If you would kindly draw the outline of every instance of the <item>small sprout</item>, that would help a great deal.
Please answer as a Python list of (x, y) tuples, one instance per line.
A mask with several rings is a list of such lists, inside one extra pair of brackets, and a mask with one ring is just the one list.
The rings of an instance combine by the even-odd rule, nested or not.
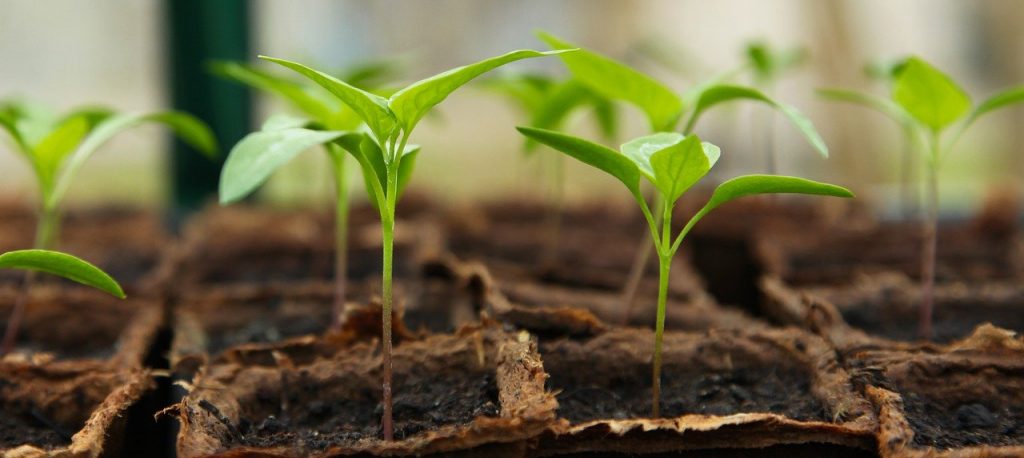
[[(145, 123), (153, 122), (165, 125), (185, 141), (211, 157), (217, 152), (216, 140), (205, 124), (188, 114), (170, 111), (149, 113), (116, 113), (108, 109), (91, 107), (79, 109), (58, 117), (28, 103), (8, 102), (0, 105), (0, 129), (6, 132), (13, 142), (16, 150), (31, 166), (35, 176), (40, 198), (35, 242), (34, 247), (38, 249), (52, 249), (57, 243), (60, 221), (59, 208), (76, 172), (101, 146), (120, 132)], [(9, 326), (5, 340), (15, 340), (18, 328)], [(24, 288), (30, 287), (32, 275), (27, 273)], [(12, 314), (19, 314), (23, 311), (16, 306)]]
[[(0, 269), (17, 269), (29, 272), (41, 272), (63, 277), (76, 282), (92, 287), (121, 299), (126, 297), (120, 285), (104, 271), (85, 261), (74, 256), (54, 251), (33, 249), (7, 252), (0, 255)], [(24, 304), (27, 300), (27, 293), (23, 291), (7, 324), (7, 330), (0, 348), (0, 356), (7, 354), (13, 348), (16, 341), (17, 331), (24, 313)]]
[(383, 341), (383, 412), (381, 424), (385, 440), (393, 440), (392, 399), (392, 338), (391, 334), (392, 300), (393, 250), (396, 205), (401, 192), (410, 179), (419, 148), (407, 144), (410, 135), (420, 120), (458, 88), (479, 76), (505, 64), (524, 59), (559, 54), (567, 51), (542, 52), (530, 50), (520, 50), (447, 71), (409, 85), (386, 98), (363, 90), (327, 74), (295, 62), (260, 56), (266, 60), (279, 64), (306, 77), (327, 90), (359, 116), (370, 132), (357, 134), (340, 132), (334, 142), (353, 155), (360, 164), (368, 194), (379, 212), (383, 235), (382, 303)]
[[(922, 300), (920, 308), (919, 333), (923, 339), (932, 338), (932, 313), (934, 294), (939, 199), (938, 192), (938, 174), (944, 159), (953, 149), (964, 132), (981, 117), (999, 109), (1024, 101), (1024, 86), (1016, 86), (997, 93), (971, 109), (971, 98), (948, 76), (918, 57), (912, 57), (893, 66), (895, 74), (890, 100), (880, 97), (849, 90), (835, 89), (823, 90), (819, 92), (828, 98), (855, 103), (875, 109), (897, 122), (922, 153), (927, 164), (925, 178), (927, 193), (926, 216), (923, 222), (924, 241), (921, 266)], [(953, 124), (957, 125), (951, 136), (943, 136)]]
[[(747, 175), (725, 181), (716, 188), (708, 202), (692, 217), (674, 239), (672, 233), (672, 216), (676, 203), (683, 194), (709, 173), (721, 154), (717, 146), (700, 140), (695, 134), (686, 136), (676, 133), (659, 133), (637, 138), (622, 145), (618, 151), (575, 137), (551, 131), (526, 127), (518, 127), (521, 133), (605, 172), (622, 182), (633, 196), (647, 221), (660, 267), (658, 299), (653, 360), (652, 395), (652, 413), (656, 418), (659, 414), (661, 354), (671, 262), (685, 237), (697, 222), (719, 205), (741, 197), (757, 194), (795, 193), (845, 197), (854, 197), (851, 192), (841, 187), (794, 177), (766, 175)], [(653, 212), (641, 192), (641, 178), (652, 184), (658, 197)]]

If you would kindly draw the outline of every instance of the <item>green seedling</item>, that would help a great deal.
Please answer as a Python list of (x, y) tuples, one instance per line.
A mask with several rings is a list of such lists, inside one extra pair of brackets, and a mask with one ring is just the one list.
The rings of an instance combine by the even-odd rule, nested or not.
[[(727, 180), (718, 186), (706, 204), (694, 214), (674, 238), (672, 232), (672, 221), (675, 205), (685, 192), (707, 175), (720, 156), (719, 147), (702, 141), (695, 135), (684, 136), (678, 133), (659, 133), (634, 139), (622, 145), (619, 152), (580, 138), (540, 129), (519, 127), (521, 133), (609, 174), (624, 184), (638, 204), (648, 225), (659, 262), (659, 284), (653, 360), (652, 391), (652, 415), (659, 416), (660, 383), (662, 343), (671, 263), (685, 237), (698, 221), (721, 204), (745, 196), (760, 194), (794, 193), (846, 197), (854, 196), (846, 188), (794, 177), (766, 175), (748, 175)], [(657, 195), (653, 211), (641, 191), (642, 178), (651, 184)]]
[(911, 57), (897, 68), (890, 99), (844, 90), (830, 90), (826, 93), (831, 97), (853, 102), (873, 108), (887, 115), (904, 127), (924, 156), (926, 193), (925, 217), (923, 221), (923, 238), (921, 275), (922, 287), (922, 300), (920, 308), (919, 331), (922, 338), (930, 339), (932, 335), (932, 313), (934, 292), (939, 200), (938, 189), (938, 177), (943, 161), (954, 148), (964, 133), (980, 118), (999, 109), (1024, 101), (1024, 86), (1017, 86), (998, 92), (972, 108), (971, 99), (950, 77), (918, 57)]
[[(54, 251), (33, 249), (7, 252), (0, 255), (0, 269), (14, 269), (23, 270), (31, 273), (41, 272), (59, 276), (97, 289), (122, 299), (126, 297), (119, 284), (105, 272), (91, 264), (74, 256)], [(27, 295), (20, 295), (14, 308), (11, 316), (7, 323), (7, 330), (3, 341), (0, 345), (0, 356), (5, 355), (15, 347), (17, 331), (23, 316)]]
[[(232, 62), (217, 62), (212, 67), (214, 72), (224, 77), (249, 86), (283, 100), (302, 116), (278, 115), (268, 118), (259, 131), (248, 134), (232, 148), (222, 172), (220, 186), (220, 204), (225, 205), (238, 201), (252, 193), (278, 169), (302, 152), (321, 145), (330, 160), (335, 193), (335, 252), (334, 297), (330, 325), (330, 329), (338, 329), (346, 298), (348, 262), (347, 249), (348, 240), (349, 192), (350, 188), (344, 149), (335, 141), (338, 137), (331, 132), (354, 131), (363, 123), (358, 114), (323, 88), (306, 80), (301, 83), (243, 64)], [(379, 95), (392, 92), (384, 86), (394, 75), (398, 68), (387, 60), (356, 67), (344, 73), (342, 78), (353, 86)], [(264, 153), (271, 148), (280, 150), (277, 154), (269, 155)]]
[[(637, 108), (647, 116), (650, 133), (680, 130), (680, 122), (684, 120), (681, 131), (685, 135), (692, 133), (703, 115), (713, 108), (732, 102), (745, 100), (762, 104), (782, 113), (799, 131), (809, 144), (823, 157), (828, 157), (828, 148), (811, 121), (796, 108), (777, 101), (755, 88), (722, 82), (722, 77), (712, 79), (694, 86), (680, 95), (663, 83), (648, 75), (610, 58), (585, 49), (560, 56), (576, 80), (586, 85), (593, 91), (608, 99), (625, 102)], [(628, 322), (636, 293), (652, 252), (651, 241), (647, 240), (639, 246), (628, 278), (622, 292), (623, 302), (623, 323)], [(541, 33), (540, 38), (555, 49), (580, 48), (549, 34)]]
[[(9, 135), (17, 152), (29, 163), (34, 173), (39, 194), (38, 215), (34, 247), (38, 249), (52, 249), (57, 243), (60, 221), (59, 208), (77, 171), (102, 145), (121, 132), (145, 123), (164, 124), (185, 141), (211, 157), (216, 151), (216, 142), (209, 128), (202, 122), (188, 114), (170, 111), (147, 113), (116, 113), (109, 109), (92, 107), (74, 110), (62, 116), (56, 116), (32, 104), (9, 102), (0, 105), (0, 128)], [(33, 274), (28, 271), (23, 285), (26, 290), (32, 282)], [(16, 319), (7, 329), (16, 334), (20, 324)], [(19, 318), (23, 312), (16, 309), (12, 313)], [(14, 340), (16, 336), (7, 335), (4, 340)]]
[[(392, 287), (395, 211), (400, 194), (411, 177), (419, 147), (408, 144), (409, 137), (421, 119), (435, 106), (443, 101), (455, 90), (479, 76), (503, 65), (523, 59), (558, 54), (565, 51), (546, 52), (520, 50), (447, 71), (404, 87), (386, 98), (355, 87), (330, 75), (295, 62), (263, 56), (260, 58), (279, 64), (304, 76), (325, 89), (359, 116), (366, 128), (356, 131), (323, 131), (294, 126), (274, 131), (273, 137), (262, 141), (263, 147), (238, 149), (251, 152), (233, 157), (232, 171), (225, 170), (221, 191), (229, 196), (245, 193), (264, 179), (281, 163), (285, 162), (301, 151), (314, 145), (332, 141), (354, 156), (360, 165), (369, 198), (379, 211), (382, 227), (383, 253), (382, 286), (382, 371), (383, 411), (381, 423), (385, 440), (393, 439), (392, 400)], [(292, 138), (302, 138), (305, 144), (301, 144)]]
[[(587, 86), (572, 78), (558, 78), (537, 74), (520, 74), (483, 80), (483, 87), (504, 96), (513, 102), (532, 127), (550, 129), (561, 129), (571, 114), (579, 109), (591, 110), (599, 130), (606, 139), (614, 139), (618, 131), (618, 109), (612, 101), (590, 90)], [(547, 231), (547, 241), (543, 256), (553, 257), (557, 255), (564, 203), (565, 173), (564, 156), (559, 154), (550, 155), (550, 198), (549, 213), (546, 219)], [(534, 153), (538, 144), (527, 137), (523, 145), (523, 151), (528, 157)]]
[[(761, 41), (752, 41), (746, 46), (744, 55), (747, 67), (752, 71), (755, 86), (769, 94), (773, 93), (778, 82), (786, 73), (794, 70), (807, 61), (807, 52), (804, 48), (776, 49)], [(776, 173), (778, 160), (775, 146), (774, 117), (772, 112), (764, 112), (764, 116), (760, 118), (761, 142), (769, 173)]]

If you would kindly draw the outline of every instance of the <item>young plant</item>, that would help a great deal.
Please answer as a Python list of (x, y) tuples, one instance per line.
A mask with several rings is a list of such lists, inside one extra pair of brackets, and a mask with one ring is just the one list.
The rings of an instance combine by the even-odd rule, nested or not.
[[(33, 249), (7, 252), (0, 255), (0, 269), (15, 269), (24, 270), (31, 273), (42, 272), (63, 277), (76, 282), (98, 289), (121, 299), (125, 298), (125, 294), (119, 284), (107, 274), (100, 269), (85, 261), (71, 255), (53, 251)], [(23, 316), (27, 295), (21, 294), (18, 298), (10, 318), (7, 323), (7, 330), (3, 341), (0, 345), (0, 356), (4, 355), (14, 348), (18, 326)]]
[[(31, 166), (35, 176), (39, 195), (38, 216), (34, 246), (38, 249), (52, 249), (56, 246), (60, 224), (59, 208), (78, 169), (104, 144), (118, 133), (144, 123), (154, 122), (167, 126), (185, 141), (206, 154), (213, 155), (216, 151), (216, 142), (208, 127), (202, 122), (188, 114), (170, 111), (149, 113), (116, 113), (109, 109), (93, 107), (78, 109), (59, 117), (33, 105), (15, 102), (0, 104), (0, 129), (8, 133), (16, 150)], [(8, 331), (16, 334), (21, 322), (11, 319)], [(24, 283), (26, 291), (32, 282), (33, 274), (27, 271)], [(16, 307), (12, 315), (17, 319), (24, 312)], [(14, 340), (16, 335), (7, 334), (4, 340)]]
[[(769, 94), (774, 93), (775, 86), (784, 74), (796, 68), (807, 61), (807, 52), (803, 48), (781, 49), (774, 49), (764, 42), (760, 41), (752, 41), (746, 46), (744, 55), (747, 67), (751, 69), (753, 74), (754, 85)], [(761, 143), (768, 166), (769, 173), (775, 173), (777, 169), (777, 155), (775, 147), (774, 126), (774, 113), (766, 112), (760, 119), (761, 137)]]
[[(697, 222), (721, 204), (740, 197), (757, 194), (793, 193), (849, 197), (853, 196), (846, 188), (794, 177), (766, 175), (747, 175), (725, 181), (716, 188), (708, 202), (692, 217), (674, 238), (672, 232), (672, 218), (675, 205), (685, 192), (707, 175), (720, 156), (719, 147), (702, 141), (695, 135), (684, 136), (678, 133), (659, 133), (637, 138), (622, 145), (619, 152), (579, 138), (541, 129), (519, 127), (521, 133), (609, 174), (624, 184), (638, 204), (648, 225), (659, 262), (659, 284), (653, 360), (652, 389), (652, 416), (659, 416), (661, 356), (670, 269), (672, 260), (685, 237)], [(641, 191), (641, 178), (646, 179), (653, 187), (657, 195), (653, 211)]]
[[(559, 130), (571, 113), (580, 108), (592, 109), (598, 129), (606, 139), (616, 138), (618, 128), (618, 116), (616, 105), (610, 100), (596, 93), (575, 79), (569, 78), (560, 79), (540, 74), (521, 74), (484, 80), (482, 86), (510, 99), (528, 120), (531, 127)], [(552, 197), (546, 220), (547, 228), (547, 243), (543, 254), (550, 262), (557, 255), (564, 203), (565, 172), (564, 155), (550, 155), (549, 191)], [(523, 143), (523, 152), (529, 157), (536, 151), (537, 143), (528, 138)]]
[[(244, 64), (232, 62), (218, 62), (212, 67), (215, 73), (280, 98), (300, 113), (302, 117), (277, 115), (267, 120), (259, 131), (248, 134), (233, 147), (222, 170), (219, 195), (221, 205), (233, 203), (247, 196), (267, 180), (272, 173), (302, 152), (321, 145), (330, 160), (335, 193), (335, 252), (334, 295), (330, 325), (330, 329), (338, 329), (344, 307), (347, 287), (348, 255), (349, 178), (347, 174), (346, 153), (336, 141), (338, 137), (330, 132), (354, 131), (363, 123), (357, 113), (319, 86), (311, 83), (302, 84)], [(356, 67), (344, 74), (354, 87), (377, 93), (387, 92), (382, 83), (390, 79), (396, 69), (393, 64), (384, 61)], [(264, 152), (270, 148), (280, 149), (271, 162), (262, 162), (266, 156)]]
[[(402, 191), (410, 178), (419, 148), (408, 144), (409, 137), (420, 120), (435, 106), (464, 84), (485, 73), (508, 63), (523, 59), (558, 54), (565, 51), (546, 52), (520, 50), (447, 71), (409, 85), (386, 98), (355, 87), (332, 76), (295, 62), (261, 56), (261, 58), (281, 65), (302, 75), (324, 88), (358, 115), (365, 124), (365, 131), (319, 131), (298, 127), (281, 128), (274, 135), (278, 140), (266, 139), (262, 148), (245, 148), (255, 153), (238, 156), (232, 177), (221, 187), (232, 194), (261, 181), (279, 164), (285, 162), (300, 151), (316, 144), (332, 141), (354, 156), (360, 166), (371, 203), (378, 209), (382, 225), (383, 253), (382, 286), (382, 377), (383, 411), (381, 423), (384, 440), (393, 439), (392, 398), (392, 296), (393, 248), (396, 204)], [(299, 149), (291, 137), (305, 137), (308, 146)]]
[[(1024, 86), (1017, 86), (997, 93), (971, 109), (971, 98), (948, 76), (920, 58), (911, 57), (899, 68), (892, 90), (891, 102), (881, 103), (875, 98), (868, 97), (877, 107), (892, 111), (896, 107), (900, 116), (910, 118), (909, 124), (914, 136), (922, 147), (925, 159), (926, 205), (926, 216), (923, 221), (922, 278), (922, 301), (920, 309), (919, 332), (922, 338), (930, 339), (932, 335), (932, 313), (934, 292), (939, 200), (938, 191), (938, 177), (943, 161), (953, 149), (965, 131), (984, 115), (1016, 103), (1024, 102)], [(950, 135), (945, 135), (953, 125), (959, 123)]]
[[(778, 102), (755, 88), (721, 82), (719, 77), (696, 85), (682, 95), (652, 77), (615, 60), (592, 51), (581, 49), (577, 52), (565, 54), (560, 56), (575, 78), (596, 93), (608, 99), (626, 102), (641, 110), (647, 117), (651, 133), (679, 130), (680, 121), (686, 117), (681, 132), (686, 135), (693, 132), (702, 115), (713, 108), (730, 102), (744, 100), (760, 103), (780, 112), (796, 127), (811, 146), (823, 157), (828, 157), (828, 148), (810, 120), (794, 107)], [(639, 247), (622, 293), (624, 314), (623, 323), (628, 322), (637, 289), (648, 264), (652, 244), (649, 239)], [(549, 34), (541, 33), (540, 38), (555, 49), (580, 48)]]

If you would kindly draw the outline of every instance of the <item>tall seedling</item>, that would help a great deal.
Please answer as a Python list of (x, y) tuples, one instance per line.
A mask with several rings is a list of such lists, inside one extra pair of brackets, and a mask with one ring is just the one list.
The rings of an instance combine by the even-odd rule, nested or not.
[[(718, 146), (703, 142), (695, 135), (684, 136), (677, 133), (659, 133), (635, 139), (622, 145), (619, 152), (576, 137), (547, 130), (519, 127), (521, 133), (609, 174), (625, 185), (639, 206), (647, 223), (659, 261), (659, 284), (652, 375), (652, 416), (659, 416), (662, 345), (671, 263), (685, 237), (697, 222), (721, 204), (740, 197), (756, 194), (792, 193), (852, 197), (852, 193), (841, 187), (793, 177), (765, 175), (750, 175), (738, 177), (724, 182), (717, 187), (708, 201), (673, 238), (672, 221), (674, 206), (686, 191), (707, 175), (720, 156)], [(641, 178), (646, 179), (653, 187), (657, 196), (652, 210), (640, 190)]]
[[(222, 205), (235, 202), (247, 196), (268, 179), (271, 174), (300, 153), (319, 145), (323, 146), (330, 160), (335, 193), (335, 242), (334, 297), (330, 326), (332, 330), (338, 328), (344, 307), (347, 287), (348, 258), (347, 253), (349, 202), (349, 188), (345, 152), (332, 132), (353, 132), (363, 123), (358, 114), (322, 88), (311, 83), (302, 84), (247, 65), (233, 62), (218, 62), (212, 67), (215, 73), (280, 98), (303, 116), (276, 115), (267, 120), (259, 131), (251, 133), (238, 142), (232, 150), (222, 171), (220, 187), (220, 201)], [(387, 92), (382, 83), (390, 79), (395, 70), (394, 65), (383, 62), (356, 67), (345, 73), (344, 78), (355, 87), (374, 93)], [(272, 148), (279, 150), (270, 160), (264, 151)]]
[[(1024, 101), (1024, 86), (1018, 86), (998, 92), (972, 109), (970, 98), (950, 77), (918, 57), (911, 57), (898, 70), (892, 90), (891, 101), (857, 93), (841, 92), (837, 93), (884, 112), (894, 119), (906, 124), (924, 153), (926, 196), (921, 269), (922, 293), (919, 321), (919, 333), (922, 338), (930, 339), (932, 335), (932, 315), (934, 292), (939, 200), (938, 191), (938, 177), (943, 161), (967, 129), (983, 116), (1001, 108)], [(950, 135), (945, 135), (954, 124), (958, 124)]]
[(508, 63), (523, 59), (557, 54), (564, 51), (548, 52), (520, 50), (447, 71), (412, 84), (385, 98), (360, 89), (327, 74), (297, 63), (269, 57), (260, 57), (297, 72), (321, 86), (354, 111), (365, 124), (367, 132), (317, 131), (294, 126), (280, 131), (277, 136), (302, 135), (310, 138), (309, 146), (300, 149), (291, 147), (292, 142), (270, 142), (247, 160), (239, 160), (240, 172), (231, 174), (242, 183), (236, 186), (232, 180), (222, 184), (222, 191), (232, 192), (250, 186), (245, 177), (249, 174), (256, 177), (268, 175), (277, 163), (285, 162), (303, 149), (329, 140), (314, 136), (333, 137), (333, 141), (354, 156), (360, 165), (370, 199), (379, 211), (382, 225), (383, 253), (382, 286), (383, 305), (382, 397), (383, 411), (381, 424), (385, 440), (393, 439), (392, 398), (392, 278), (395, 211), (400, 194), (410, 178), (419, 148), (408, 144), (410, 135), (420, 120), (435, 106), (464, 84), (489, 71)]
[[(615, 103), (591, 90), (587, 86), (572, 78), (558, 78), (536, 74), (521, 74), (488, 79), (483, 82), (484, 87), (510, 99), (528, 120), (531, 128), (560, 129), (572, 113), (578, 109), (585, 108), (592, 110), (598, 128), (605, 138), (611, 139), (616, 136), (618, 129), (618, 115)], [(564, 207), (565, 167), (563, 154), (550, 155), (549, 182), (550, 201), (546, 220), (547, 236), (544, 253), (551, 262), (557, 254)], [(531, 157), (539, 144), (528, 138), (523, 143), (523, 153)]]
[[(78, 169), (104, 144), (118, 133), (144, 123), (153, 122), (165, 125), (185, 141), (211, 157), (216, 151), (216, 142), (208, 127), (197, 119), (184, 113), (170, 111), (149, 113), (130, 113), (120, 114), (104, 108), (90, 108), (78, 109), (59, 117), (54, 116), (46, 111), (25, 103), (9, 102), (0, 106), (0, 129), (5, 130), (13, 142), (15, 150), (30, 164), (35, 176), (39, 196), (38, 217), (34, 247), (38, 249), (52, 249), (57, 243), (60, 221), (59, 208)], [(26, 291), (32, 282), (34, 275), (30, 270), (23, 281), (23, 291), (16, 303), (0, 351), (0, 355), (9, 350), (15, 341), (27, 295)]]
[[(651, 133), (679, 130), (680, 121), (685, 117), (681, 132), (687, 135), (693, 131), (702, 115), (712, 108), (729, 102), (744, 100), (758, 102), (782, 113), (801, 133), (817, 152), (824, 157), (829, 156), (827, 147), (810, 120), (794, 107), (779, 102), (752, 87), (723, 83), (715, 79), (696, 85), (681, 95), (652, 77), (615, 60), (585, 49), (560, 56), (575, 78), (597, 93), (611, 100), (623, 101), (636, 107), (646, 115)], [(648, 239), (639, 247), (628, 279), (623, 288), (623, 323), (628, 322), (637, 289), (647, 266), (652, 245)], [(579, 47), (551, 35), (542, 33), (539, 37), (555, 49), (566, 49)]]

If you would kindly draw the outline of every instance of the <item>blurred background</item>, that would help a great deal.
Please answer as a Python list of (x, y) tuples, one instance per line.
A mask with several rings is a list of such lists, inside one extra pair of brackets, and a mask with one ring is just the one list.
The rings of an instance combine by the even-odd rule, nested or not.
[[(959, 81), (976, 102), (999, 89), (1024, 82), (1024, 4), (1017, 0), (904, 0), (721, 0), (714, 2), (682, 0), (420, 0), (269, 0), (204, 2), (200, 0), (3, 0), (0, 4), (0, 97), (25, 97), (62, 110), (85, 104), (102, 104), (129, 111), (175, 107), (192, 111), (214, 124), (227, 150), (240, 136), (283, 107), (205, 73), (204, 62), (210, 58), (249, 58), (264, 54), (303, 62), (319, 68), (344, 68), (381, 57), (395, 57), (407, 82), (459, 65), (520, 48), (547, 49), (533, 34), (539, 28), (626, 62), (662, 79), (681, 92), (699, 81), (742, 66), (746, 44), (757, 39), (779, 49), (803, 47), (808, 54), (805, 64), (784, 75), (771, 90), (776, 97), (799, 108), (815, 122), (831, 149), (831, 160), (819, 158), (782, 117), (770, 118), (779, 157), (778, 171), (848, 185), (886, 210), (897, 196), (900, 132), (889, 120), (865, 109), (823, 101), (813, 93), (817, 87), (851, 87), (886, 95), (886, 86), (865, 74), (864, 65), (917, 53)], [(512, 127), (527, 122), (511, 103), (477, 86), (453, 94), (411, 139), (424, 147), (412, 185), (456, 202), (539, 193), (537, 176), (544, 161), (521, 154), (521, 139)], [(210, 179), (210, 166), (191, 156), (175, 155), (167, 134), (152, 126), (120, 135), (82, 169), (68, 199), (79, 204), (103, 202), (165, 205), (175, 192)], [(1018, 106), (983, 121), (970, 132), (944, 167), (942, 197), (945, 214), (962, 214), (975, 208), (991, 186), (1007, 187), (1019, 193), (1024, 170), (1024, 111)], [(723, 149), (716, 176), (766, 171), (758, 123), (768, 108), (737, 103), (704, 119), (697, 132)], [(324, 154), (305, 154), (272, 179), (259, 198), (279, 205), (318, 204), (331, 198)], [(573, 163), (568, 171), (570, 199), (625, 199), (629, 196), (610, 180)], [(0, 195), (34, 197), (30, 171), (5, 140), (0, 143)], [(558, 59), (539, 59), (510, 65), (507, 72), (533, 71), (566, 74)], [(646, 133), (646, 125), (639, 113), (626, 108), (618, 142)], [(597, 137), (588, 119), (573, 119), (569, 131)]]

